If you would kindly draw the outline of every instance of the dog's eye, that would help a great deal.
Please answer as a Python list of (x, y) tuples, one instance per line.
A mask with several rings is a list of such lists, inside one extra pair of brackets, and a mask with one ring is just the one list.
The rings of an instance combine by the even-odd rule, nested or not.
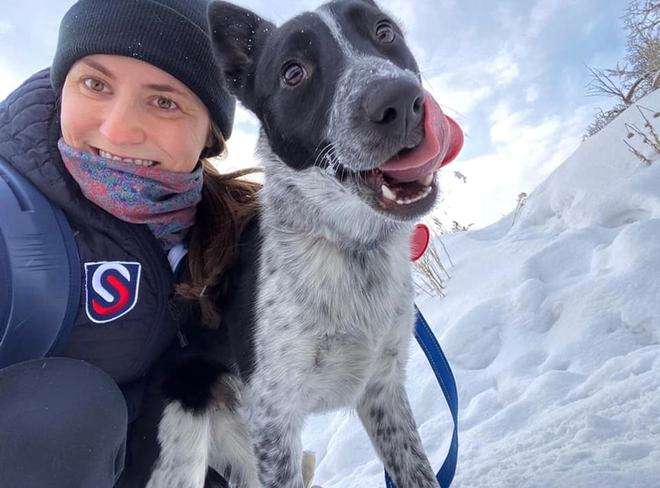
[(303, 66), (297, 63), (293, 62), (284, 66), (282, 73), (282, 80), (289, 86), (296, 86), (302, 82), (306, 77), (306, 72)]
[(390, 23), (386, 21), (381, 21), (383, 22), (378, 23), (376, 27), (376, 38), (382, 43), (392, 43), (396, 36), (395, 31), (393, 27)]

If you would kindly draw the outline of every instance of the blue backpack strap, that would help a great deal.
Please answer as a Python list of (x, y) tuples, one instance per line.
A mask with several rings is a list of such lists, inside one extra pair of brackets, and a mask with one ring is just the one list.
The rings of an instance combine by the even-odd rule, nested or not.
[(0, 156), (0, 368), (14, 363), (57, 353), (61, 350), (76, 319), (80, 302), (81, 290), (80, 261), (73, 233), (62, 211), (54, 206), (26, 179)]
[[(431, 365), (437, 380), (442, 390), (453, 417), (454, 427), (450, 447), (446, 458), (436, 478), (442, 488), (448, 488), (451, 484), (456, 470), (458, 449), (458, 395), (454, 377), (448, 362), (438, 342), (424, 317), (415, 305), (416, 317), (415, 337)], [(397, 488), (386, 471), (385, 478), (387, 488)]]

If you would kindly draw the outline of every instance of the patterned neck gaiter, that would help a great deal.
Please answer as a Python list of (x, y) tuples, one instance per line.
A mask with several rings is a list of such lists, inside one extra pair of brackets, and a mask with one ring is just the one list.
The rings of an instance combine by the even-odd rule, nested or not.
[(78, 150), (66, 144), (62, 137), (58, 142), (58, 147), (66, 168), (79, 185), (84, 196), (117, 218), (132, 223), (147, 224), (155, 236), (167, 251), (182, 241), (190, 227), (194, 224), (197, 205), (201, 199), (203, 177), (201, 163), (190, 173), (175, 172), (125, 163)]

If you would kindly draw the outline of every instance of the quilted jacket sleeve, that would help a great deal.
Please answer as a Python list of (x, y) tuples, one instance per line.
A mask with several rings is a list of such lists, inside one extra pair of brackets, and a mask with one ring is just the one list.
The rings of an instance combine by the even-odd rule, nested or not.
[(57, 113), (57, 96), (50, 84), (50, 69), (45, 69), (32, 76), (0, 103), (0, 155), (36, 186), (49, 199), (61, 207), (66, 204), (62, 197), (71, 195), (71, 180), (63, 166), (53, 163), (58, 160), (56, 142), (59, 137), (59, 121)]

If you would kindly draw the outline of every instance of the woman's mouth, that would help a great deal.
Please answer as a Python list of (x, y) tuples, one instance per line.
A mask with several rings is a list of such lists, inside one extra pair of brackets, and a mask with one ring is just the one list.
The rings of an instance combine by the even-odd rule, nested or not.
[(123, 157), (103, 150), (98, 148), (93, 148), (97, 153), (100, 156), (104, 158), (129, 164), (135, 164), (135, 165), (148, 167), (155, 166), (157, 162), (150, 160), (128, 157)]

